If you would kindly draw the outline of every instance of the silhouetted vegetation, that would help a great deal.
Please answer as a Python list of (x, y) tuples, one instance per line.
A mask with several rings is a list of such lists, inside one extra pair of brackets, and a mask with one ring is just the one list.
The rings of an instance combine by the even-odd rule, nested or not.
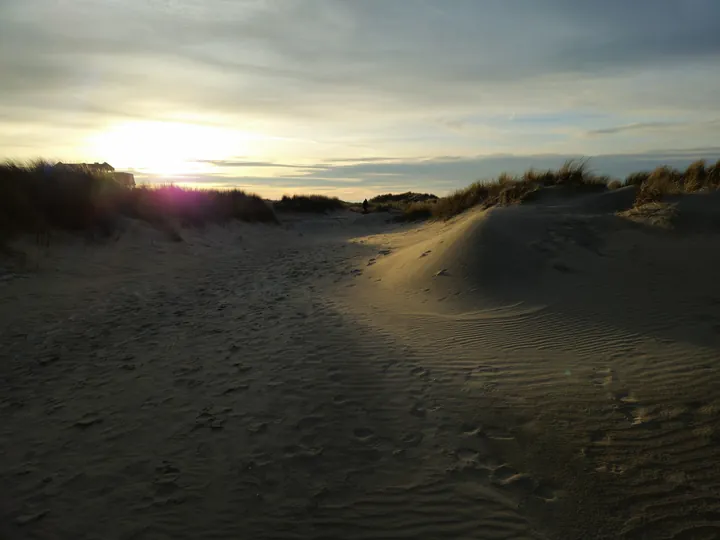
[(625, 185), (630, 186), (639, 186), (650, 176), (650, 172), (644, 171), (640, 172), (631, 173), (625, 180)]
[(416, 221), (428, 219), (433, 217), (433, 211), (434, 201), (429, 201), (427, 202), (419, 202), (411, 203), (403, 208), (402, 209), (402, 214), (396, 218), (399, 221)]
[[(182, 188), (173, 185), (133, 188), (117, 180), (117, 176), (94, 167), (56, 166), (43, 160), (27, 164), (8, 162), (0, 165), (0, 235), (5, 236), (24, 232), (39, 233), (54, 229), (96, 232), (109, 235), (116, 227), (120, 218), (129, 217), (145, 221), (172, 233), (176, 226), (199, 226), (236, 220), (254, 222), (278, 223), (273, 209), (259, 197), (239, 190), (207, 190)], [(492, 182), (476, 182), (445, 197), (410, 192), (377, 196), (370, 200), (372, 211), (395, 211), (397, 220), (448, 219), (476, 206), (486, 208), (530, 201), (546, 188), (557, 189), (566, 194), (592, 193), (622, 187), (621, 182), (590, 173), (586, 161), (569, 161), (558, 170), (538, 171), (530, 170), (519, 176), (502, 174)], [(626, 178), (624, 185), (636, 188), (636, 206), (659, 201), (670, 196), (720, 189), (720, 161), (710, 167), (703, 161), (696, 161), (684, 171), (661, 166), (653, 171), (633, 173)], [(285, 196), (273, 206), (280, 211), (323, 213), (352, 207), (337, 198), (318, 195)]]
[(568, 161), (557, 171), (539, 171), (531, 170), (518, 177), (503, 173), (494, 182), (476, 182), (434, 202), (416, 203), (407, 206), (398, 220), (417, 220), (424, 214), (431, 218), (448, 219), (476, 206), (489, 207), (497, 205), (516, 204), (530, 199), (535, 192), (542, 188), (557, 187), (571, 193), (586, 193), (602, 191), (608, 189), (608, 178), (590, 173), (586, 161)]
[(425, 193), (425, 194), (410, 192), (404, 192), (406, 193), (394, 194), (390, 193), (373, 197), (368, 201), (373, 204), (392, 203), (405, 203), (424, 202), (430, 200), (439, 199), (436, 195)]
[(305, 212), (312, 213), (324, 213), (330, 211), (340, 210), (345, 208), (346, 204), (338, 198), (319, 195), (294, 195), (292, 196), (283, 196), (281, 200), (274, 203), (274, 208), (279, 211)]
[[(503, 173), (495, 181), (474, 183), (436, 201), (413, 203), (399, 206), (403, 213), (395, 219), (406, 221), (431, 218), (448, 219), (476, 206), (487, 208), (498, 205), (508, 205), (530, 201), (538, 195), (542, 188), (557, 188), (568, 194), (577, 194), (598, 192), (624, 187), (620, 181), (593, 174), (588, 170), (586, 161), (575, 161), (571, 160), (558, 170), (539, 171), (531, 170), (517, 177)], [(636, 206), (659, 201), (668, 196), (711, 191), (720, 189), (720, 161), (708, 167), (704, 161), (697, 161), (689, 166), (684, 172), (667, 167), (659, 167), (653, 171), (633, 173), (626, 178), (624, 185), (636, 187)]]
[(172, 185), (154, 187), (143, 186), (127, 191), (125, 214), (148, 221), (169, 219), (183, 226), (197, 227), (212, 223), (222, 223), (233, 221), (277, 223), (278, 221), (272, 209), (263, 199), (256, 195), (248, 194), (240, 190), (212, 190), (183, 188)]
[(0, 165), (0, 234), (5, 236), (24, 232), (39, 233), (54, 229), (96, 232), (102, 234), (111, 234), (122, 217), (135, 217), (169, 230), (176, 226), (196, 226), (233, 220), (267, 222), (277, 222), (272, 210), (260, 197), (237, 190), (199, 190), (168, 186), (131, 188), (117, 181), (112, 174), (88, 167), (58, 167), (43, 160), (27, 164), (8, 162)]

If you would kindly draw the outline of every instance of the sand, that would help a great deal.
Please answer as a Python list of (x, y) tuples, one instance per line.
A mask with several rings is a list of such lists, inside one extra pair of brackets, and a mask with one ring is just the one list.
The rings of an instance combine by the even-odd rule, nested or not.
[(207, 538), (470, 539), (711, 539), (720, 537), (720, 297), (718, 229), (694, 201), (672, 209), (686, 226), (669, 229), (652, 216), (627, 212), (628, 192), (568, 198), (550, 190), (534, 204), (468, 212), (445, 223), (393, 224), (382, 214), (341, 213), (322, 217), (284, 216), (282, 227), (245, 225), (184, 232), (180, 243), (135, 222), (115, 241), (98, 245), (56, 235), (47, 247), (20, 243), (27, 255), (20, 266), (6, 258), (0, 286), (0, 377), (0, 538), (83, 539)]

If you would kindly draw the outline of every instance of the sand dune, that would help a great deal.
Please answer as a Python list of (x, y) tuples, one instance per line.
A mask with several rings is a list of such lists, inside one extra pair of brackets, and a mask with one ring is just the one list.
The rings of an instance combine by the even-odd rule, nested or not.
[(412, 225), (387, 224), (385, 215), (342, 213), (320, 218), (286, 216), (283, 228), (247, 225), (184, 233), (184, 242), (173, 243), (137, 225), (111, 245), (91, 246), (69, 240), (30, 250), (24, 268), (0, 282), (3, 390), (0, 435), (0, 538), (533, 538), (717, 538), (720, 534), (720, 368), (720, 282), (717, 278), (719, 237), (710, 203), (685, 200), (675, 208), (676, 230), (660, 228), (646, 215), (624, 215), (633, 199), (623, 190), (577, 198), (547, 189), (534, 204), (467, 213), (447, 222)]

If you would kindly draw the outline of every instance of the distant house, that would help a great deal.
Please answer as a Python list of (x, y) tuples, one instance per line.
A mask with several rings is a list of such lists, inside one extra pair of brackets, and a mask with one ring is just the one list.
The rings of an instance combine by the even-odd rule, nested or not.
[(124, 186), (130, 188), (135, 187), (134, 175), (126, 172), (116, 172), (114, 167), (106, 162), (101, 163), (94, 163), (90, 164), (84, 163), (73, 163), (69, 164), (61, 163), (57, 163), (57, 167), (68, 169), (82, 169), (89, 170), (100, 173), (107, 173), (111, 175), (115, 181)]

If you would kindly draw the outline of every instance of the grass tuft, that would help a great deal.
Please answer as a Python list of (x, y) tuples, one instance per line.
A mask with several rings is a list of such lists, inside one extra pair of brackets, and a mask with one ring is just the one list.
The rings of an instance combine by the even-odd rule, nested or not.
[(708, 167), (705, 161), (701, 160), (689, 165), (686, 170), (682, 171), (665, 166), (659, 167), (649, 173), (637, 173), (628, 177), (625, 183), (637, 186), (635, 205), (638, 206), (650, 203), (659, 202), (668, 197), (690, 193), (707, 192), (720, 189), (720, 160), (713, 166)]

